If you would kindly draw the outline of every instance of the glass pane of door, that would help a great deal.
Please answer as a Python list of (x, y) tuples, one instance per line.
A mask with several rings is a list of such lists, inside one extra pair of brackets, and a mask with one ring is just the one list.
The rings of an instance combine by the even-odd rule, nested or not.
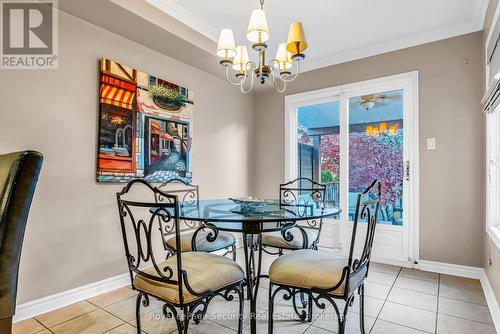
[(340, 204), (340, 101), (331, 102), (298, 107), (297, 128), (297, 176), (309, 178), (317, 182), (328, 185), (325, 200), (337, 206), (341, 205)]
[(382, 180), (381, 208), (379, 214), (379, 223), (390, 225), (403, 225), (403, 133), (404, 129), (403, 118), (403, 89), (349, 98), (349, 166), (348, 199), (349, 221), (353, 219), (358, 193), (364, 190), (374, 179)]

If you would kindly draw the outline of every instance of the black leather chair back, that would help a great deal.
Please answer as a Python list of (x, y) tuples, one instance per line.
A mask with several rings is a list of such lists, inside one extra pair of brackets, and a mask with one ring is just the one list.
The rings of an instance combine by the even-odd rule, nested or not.
[(33, 151), (23, 151), (0, 155), (0, 333), (11, 333), (12, 318), (15, 312), (19, 264), (27, 219), (42, 163), (43, 157), (41, 153)]

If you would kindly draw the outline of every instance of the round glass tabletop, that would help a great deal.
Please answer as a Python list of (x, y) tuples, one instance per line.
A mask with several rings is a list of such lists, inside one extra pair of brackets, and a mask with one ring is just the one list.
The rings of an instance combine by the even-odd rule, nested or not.
[(219, 200), (204, 200), (189, 202), (180, 202), (180, 219), (208, 222), (213, 224), (221, 230), (239, 232), (243, 230), (248, 230), (248, 225), (255, 225), (250, 223), (259, 223), (258, 231), (267, 231), (276, 230), (276, 222), (293, 222), (307, 220), (313, 220), (336, 215), (340, 213), (340, 209), (336, 207), (313, 202), (314, 203), (281, 203), (277, 200), (269, 200), (265, 207), (257, 212), (249, 213), (242, 212), (240, 205), (236, 204), (232, 201), (227, 199)]

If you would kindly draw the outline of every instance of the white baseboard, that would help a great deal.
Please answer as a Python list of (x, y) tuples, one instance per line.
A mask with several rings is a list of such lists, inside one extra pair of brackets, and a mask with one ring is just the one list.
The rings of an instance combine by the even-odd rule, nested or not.
[(495, 296), (494, 292), (491, 286), (485, 270), (483, 270), (483, 273), (480, 279), (481, 283), (487, 302), (497, 333), (500, 333), (500, 308)]
[(425, 271), (429, 271), (438, 273), (451, 275), (469, 278), (480, 279), (484, 273), (484, 269), (482, 268), (452, 264), (430, 261), (420, 260), (415, 268)]
[[(372, 256), (371, 258), (371, 262), (390, 265), (400, 267), (413, 268), (413, 263), (407, 261), (390, 259), (382, 257)], [(345, 250), (341, 248), (332, 248), (332, 251), (335, 255), (343, 257), (348, 257), (348, 254), (346, 254)], [(322, 247), (325, 248), (327, 247)]]
[[(400, 260), (388, 258), (380, 256), (376, 256), (375, 254), (372, 254), (371, 258), (371, 262), (374, 262), (384, 264), (401, 267), (411, 268), (415, 267), (414, 266), (413, 262), (409, 262), (408, 260), (404, 260), (400, 259)], [(348, 257), (348, 250), (345, 249), (341, 247), (337, 248), (333, 248), (332, 250), (335, 255), (344, 257)], [(357, 253), (359, 254), (354, 254), (358, 256), (361, 254)], [(320, 247), (321, 249), (321, 244)]]
[(412, 268), (414, 267), (413, 262), (409, 262), (408, 260), (396, 260), (378, 256), (373, 255), (371, 259), (372, 262), (380, 263), (395, 266), (403, 267), (408, 268)]
[(500, 333), (500, 309), (492, 288), (491, 286), (485, 270), (482, 268), (450, 264), (431, 261), (419, 261), (418, 269), (422, 270), (463, 277), (478, 279), (480, 280), (481, 284), (497, 333)]
[(69, 290), (18, 305), (16, 308), (16, 313), (14, 317), (14, 322), (16, 322), (36, 316), (90, 298), (130, 284), (130, 277), (128, 272), (117, 276)]

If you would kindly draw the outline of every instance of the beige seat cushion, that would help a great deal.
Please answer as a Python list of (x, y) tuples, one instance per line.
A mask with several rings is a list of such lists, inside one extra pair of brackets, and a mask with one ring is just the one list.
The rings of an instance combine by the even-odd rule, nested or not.
[[(349, 261), (345, 258), (336, 256), (332, 254), (314, 250), (297, 250), (277, 258), (272, 264), (269, 270), (270, 279), (273, 283), (302, 288), (309, 288), (330, 289), (337, 285), (340, 281), (342, 276), (342, 271)], [(345, 287), (345, 280), (332, 294), (337, 295), (343, 295)], [(357, 284), (351, 280), (351, 285), (357, 286)], [(358, 275), (359, 279), (363, 278)]]
[[(210, 291), (214, 291), (239, 282), (243, 280), (245, 276), (243, 271), (237, 263), (226, 257), (209, 253), (193, 252), (182, 253), (182, 265), (187, 274), (190, 287), (196, 292), (202, 293)], [(178, 286), (155, 281), (144, 277), (138, 274), (134, 279), (134, 286), (139, 290), (175, 304), (179, 304), (179, 299)], [(173, 256), (159, 265), (160, 270), (168, 266), (174, 271), (172, 279), (177, 281), (177, 256)], [(193, 295), (183, 286), (184, 303), (188, 303), (199, 298)], [(146, 273), (158, 277), (160, 277), (153, 267), (142, 270)]]
[[(227, 248), (235, 244), (236, 242), (235, 237), (230, 233), (220, 232), (217, 238), (214, 242), (210, 242), (206, 239), (208, 234), (212, 232), (211, 230), (207, 229), (199, 232), (196, 237), (196, 241), (197, 251), (204, 252), (211, 252)], [(192, 239), (195, 231), (192, 231), (181, 234), (181, 248), (182, 252), (188, 252), (193, 251), (192, 246)], [(167, 245), (176, 251), (176, 237), (173, 237), (167, 240)]]
[[(280, 231), (263, 233), (262, 236), (262, 241), (263, 245), (268, 246), (279, 248), (299, 249), (303, 248), (303, 236), (301, 232), (298, 228), (292, 228), (288, 230), (293, 236), (293, 240), (289, 242), (284, 239)], [(318, 237), (317, 231), (308, 228), (304, 228), (308, 238), (308, 247), (310, 247)]]

